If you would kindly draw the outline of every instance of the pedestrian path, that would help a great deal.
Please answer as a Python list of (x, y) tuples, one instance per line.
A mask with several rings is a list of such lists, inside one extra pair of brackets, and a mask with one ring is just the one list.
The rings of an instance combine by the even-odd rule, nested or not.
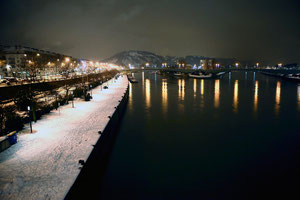
[(53, 111), (49, 114), (42, 117), (42, 119), (33, 124), (33, 133), (30, 132), (28, 123), (18, 137), (19, 142), (3, 152), (0, 153), (0, 199), (40, 199), (63, 199), (74, 182), (80, 171), (80, 167), (79, 160), (87, 160), (93, 148), (100, 137), (98, 131), (103, 131), (109, 120), (108, 116), (112, 115), (115, 109), (125, 92), (128, 86), (128, 81), (126, 76), (120, 77), (116, 81), (112, 80), (103, 85), (108, 85), (108, 89), (104, 89), (100, 86), (92, 90), (93, 98), (89, 103), (82, 100), (75, 100), (74, 103), (75, 108), (72, 108), (72, 102)]

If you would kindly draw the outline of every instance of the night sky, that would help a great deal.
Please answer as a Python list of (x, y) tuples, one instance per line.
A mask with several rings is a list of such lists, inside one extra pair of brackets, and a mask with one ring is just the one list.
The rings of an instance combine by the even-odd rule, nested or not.
[(243, 60), (250, 60), (265, 61), (273, 63), (282, 62), (300, 62), (300, 0), (294, 0), (269, 1), (257, 0), (167, 0), (59, 0), (0, 0), (0, 15), (1, 21), (0, 30), (0, 45), (13, 45), (17, 44), (50, 50), (78, 57), (93, 59), (102, 59), (124, 50), (144, 50), (163, 55), (183, 56), (190, 55), (197, 55), (217, 57), (237, 58)]

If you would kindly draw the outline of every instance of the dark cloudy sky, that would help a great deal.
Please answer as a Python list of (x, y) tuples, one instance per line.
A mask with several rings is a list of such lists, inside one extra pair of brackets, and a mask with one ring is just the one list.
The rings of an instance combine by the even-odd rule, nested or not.
[(245, 60), (266, 60), (270, 62), (300, 62), (300, 0), (276, 0), (270, 1), (254, 0), (114, 0), (0, 0), (0, 17), (1, 21), (0, 30), (0, 44), (18, 44), (47, 49), (79, 57), (95, 59), (102, 59), (124, 50), (147, 50), (158, 54), (182, 56), (189, 55), (199, 55), (217, 57), (233, 57)]

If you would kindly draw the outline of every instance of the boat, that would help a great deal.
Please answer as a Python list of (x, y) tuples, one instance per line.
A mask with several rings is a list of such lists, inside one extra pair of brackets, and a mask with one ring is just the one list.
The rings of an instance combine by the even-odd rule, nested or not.
[(183, 76), (184, 74), (180, 72), (176, 72), (172, 75), (177, 76)]
[(221, 76), (225, 74), (225, 72), (220, 72), (215, 75), (217, 76)]
[(208, 73), (203, 71), (195, 71), (197, 72), (190, 73), (187, 75), (191, 78), (195, 78), (204, 79), (212, 78), (213, 76), (213, 74), (212, 73)]
[(131, 84), (132, 83), (138, 83), (138, 81), (133, 77), (129, 75), (127, 75), (127, 77)]
[(296, 74), (289, 74), (282, 77), (285, 79), (286, 79), (294, 81), (300, 81), (300, 73)]
[(191, 78), (207, 79), (214, 78), (218, 78), (225, 74), (225, 72), (219, 72), (215, 74), (206, 72), (204, 71), (195, 71), (197, 72), (190, 73), (187, 75)]

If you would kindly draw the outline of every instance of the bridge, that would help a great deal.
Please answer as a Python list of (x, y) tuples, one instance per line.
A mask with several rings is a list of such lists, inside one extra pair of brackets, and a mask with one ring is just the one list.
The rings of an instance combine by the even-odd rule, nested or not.
[[(277, 74), (277, 73), (286, 74), (296, 73), (300, 73), (300, 70), (298, 69), (258, 69), (254, 68), (242, 69), (231, 68), (233, 69), (220, 69), (202, 70), (208, 73), (212, 73), (214, 74), (220, 72), (233, 72), (237, 71), (254, 72), (265, 72)], [(122, 71), (127, 72), (129, 72), (134, 73), (144, 71), (159, 71), (162, 73), (175, 73), (179, 72), (187, 74), (190, 73), (197, 71), (199, 70), (197, 69), (187, 69), (169, 68), (154, 68), (148, 67), (150, 68), (146, 68), (142, 69), (143, 68), (137, 69), (127, 69)]]

